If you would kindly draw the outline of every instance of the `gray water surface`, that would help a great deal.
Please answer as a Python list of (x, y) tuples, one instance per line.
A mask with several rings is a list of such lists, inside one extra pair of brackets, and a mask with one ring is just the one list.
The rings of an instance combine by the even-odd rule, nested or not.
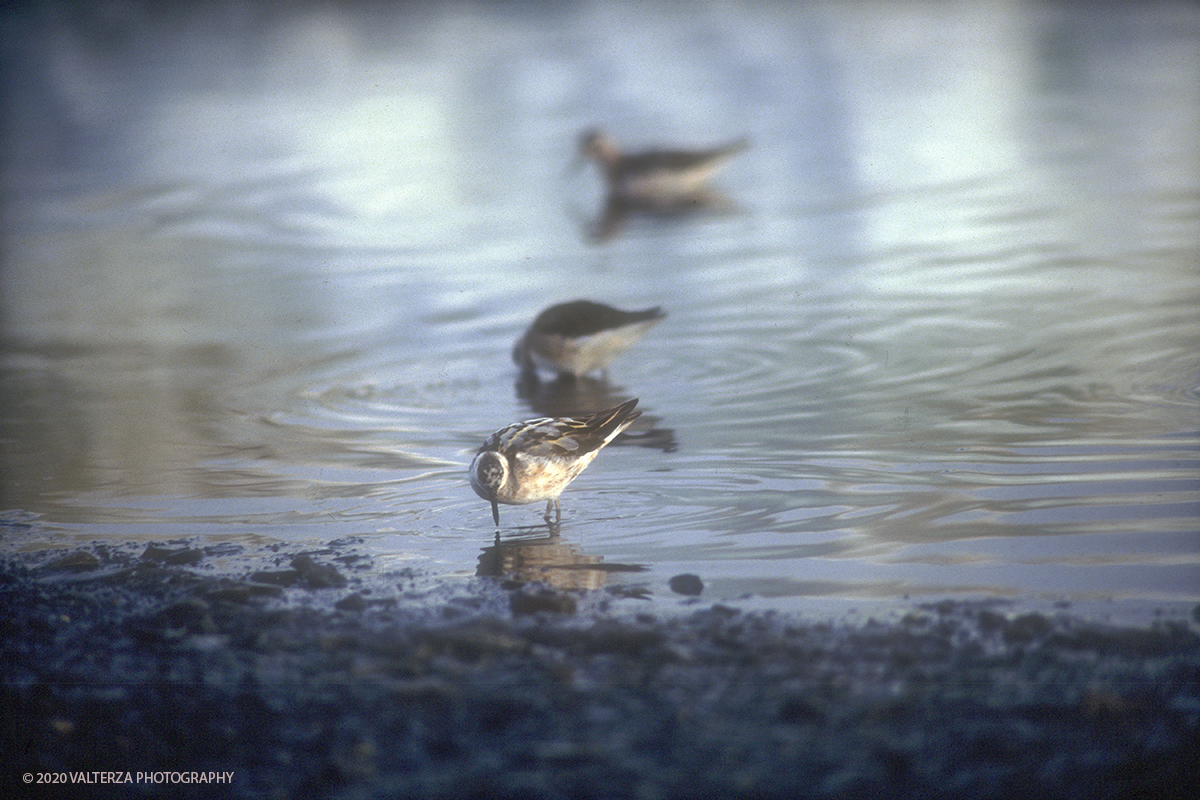
[[(3, 172), (1, 552), (34, 552), (100, 541), (323, 544), (353, 537), (379, 564), (416, 563), (454, 579), (476, 574), (494, 534), (489, 510), (464, 479), (469, 458), (488, 433), (518, 419), (641, 398), (643, 436), (610, 446), (564, 495), (560, 539), (546, 545), (540, 505), (501, 509), (511, 556), (574, 568), (538, 572), (546, 580), (642, 586), (660, 594), (679, 571), (701, 575), (707, 597), (886, 599), (919, 596), (1164, 602), (1200, 602), (1200, 68), (1200, 10), (1194, 5), (981, 3), (728, 4), (554, 3), (527, 10), (476, 3), (204, 7), (160, 13), (151, 5), (5, 12), (6, 150)], [(592, 236), (604, 197), (595, 172), (570, 169), (579, 132), (597, 124), (628, 145), (710, 145), (745, 135), (753, 142), (714, 182), (733, 207), (679, 218), (630, 218), (607, 240)], [(508, 351), (523, 328), (545, 306), (580, 296), (632, 309), (662, 304), (669, 317), (597, 380), (563, 392), (522, 390)]]

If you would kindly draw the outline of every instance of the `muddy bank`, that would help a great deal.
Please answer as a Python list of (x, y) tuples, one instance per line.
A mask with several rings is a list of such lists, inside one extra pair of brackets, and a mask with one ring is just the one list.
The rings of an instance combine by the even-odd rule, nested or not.
[[(697, 600), (683, 612), (604, 590), (569, 590), (483, 578), (451, 586), (413, 570), (381, 574), (346, 546), (310, 553), (266, 553), (263, 567), (233, 578), (208, 568), (221, 553), (180, 542), (125, 550), (98, 547), (0, 564), (1, 655), (5, 784), (41, 796), (680, 798), (709, 797), (1176, 797), (1200, 790), (1200, 620), (1170, 618), (1145, 627), (1119, 627), (994, 603), (915, 605), (907, 615), (888, 621), (825, 622)], [(21, 775), (94, 772), (233, 772), (230, 784), (21, 785)]]

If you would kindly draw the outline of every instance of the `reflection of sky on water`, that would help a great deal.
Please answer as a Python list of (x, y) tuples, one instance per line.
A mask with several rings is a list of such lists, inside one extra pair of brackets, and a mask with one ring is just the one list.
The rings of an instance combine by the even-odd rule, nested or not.
[[(463, 3), (366, 8), (311, 3), (299, 8), (145, 11), (134, 5), (6, 12), (5, 269), (0, 277), (6, 393), (5, 509), (21, 509), (80, 537), (272, 534), (300, 539), (379, 533), (379, 549), (412, 550), (462, 573), (474, 569), (481, 512), (458, 472), (484, 434), (532, 410), (536, 396), (514, 392), (511, 340), (542, 306), (576, 297), (668, 308), (668, 320), (614, 366), (612, 391), (639, 396), (678, 449), (625, 448), (606, 454), (564, 498), (569, 539), (608, 561), (727, 573), (738, 587), (818, 585), (1054, 587), (1053, 564), (1088, 562), (1062, 579), (1143, 595), (1195, 595), (1197, 497), (1197, 191), (1200, 126), (1198, 15), (1188, 3), (1086, 10), (1021, 4), (704, 5), (683, 19), (667, 5), (605, 3), (525, 11)], [(594, 173), (569, 171), (579, 131), (597, 123), (629, 145), (710, 144), (747, 134), (754, 144), (714, 181), (741, 207), (729, 217), (635, 221), (602, 246), (584, 235), (601, 199)], [(1051, 564), (1015, 552), (1012, 541), (1045, 553)]]

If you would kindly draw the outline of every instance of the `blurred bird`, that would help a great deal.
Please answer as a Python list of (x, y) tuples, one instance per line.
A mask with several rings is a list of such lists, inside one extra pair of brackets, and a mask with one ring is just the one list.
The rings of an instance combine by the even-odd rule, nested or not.
[(599, 130), (592, 129), (583, 134), (580, 141), (580, 156), (593, 160), (600, 166), (607, 184), (610, 199), (641, 208), (666, 210), (682, 206), (709, 204), (712, 196), (706, 190), (706, 182), (733, 155), (748, 147), (748, 139), (742, 138), (719, 147), (694, 150), (654, 150), (624, 155), (614, 140)]
[(525, 374), (535, 373), (538, 367), (557, 373), (581, 377), (595, 370), (604, 368), (618, 355), (630, 347), (666, 315), (659, 307), (638, 311), (623, 311), (606, 305), (585, 300), (577, 300), (550, 307), (541, 312), (514, 345), (512, 357)]

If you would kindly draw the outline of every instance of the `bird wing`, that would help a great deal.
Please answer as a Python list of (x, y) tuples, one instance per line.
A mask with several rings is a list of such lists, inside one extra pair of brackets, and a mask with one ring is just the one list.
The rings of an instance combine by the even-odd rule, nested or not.
[(529, 426), (520, 432), (519, 436), (515, 437), (511, 445), (513, 452), (541, 457), (554, 456), (566, 456), (578, 453), (581, 447), (581, 439), (573, 421), (560, 419), (546, 419), (538, 424)]

